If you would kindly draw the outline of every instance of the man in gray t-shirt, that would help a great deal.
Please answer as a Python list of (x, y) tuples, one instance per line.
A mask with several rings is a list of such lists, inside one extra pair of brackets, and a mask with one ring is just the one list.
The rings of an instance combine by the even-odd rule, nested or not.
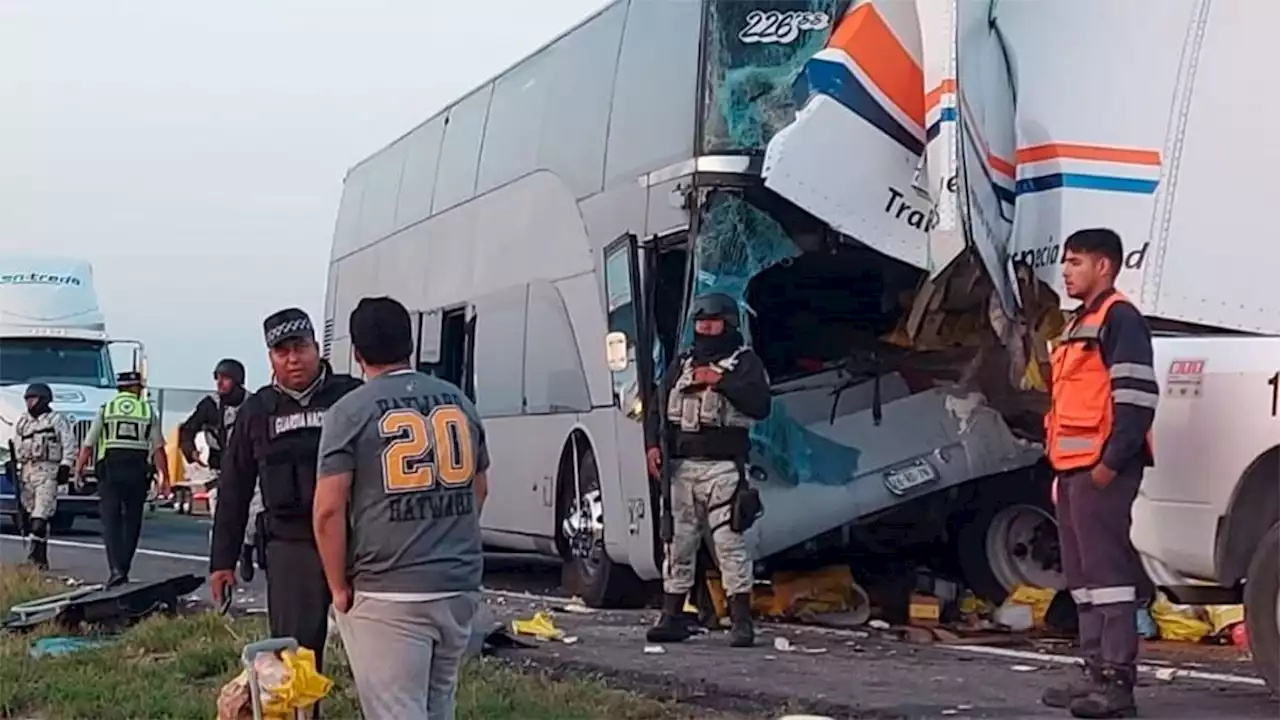
[(470, 635), (470, 623), (478, 605), (483, 567), (479, 514), (487, 493), (488, 456), (483, 427), (472, 402), (452, 383), (411, 369), (412, 336), (408, 312), (398, 302), (386, 297), (362, 299), (350, 316), (351, 341), (368, 381), (330, 407), (323, 419), (312, 524), (365, 718), (399, 720), (452, 718), (458, 667)]

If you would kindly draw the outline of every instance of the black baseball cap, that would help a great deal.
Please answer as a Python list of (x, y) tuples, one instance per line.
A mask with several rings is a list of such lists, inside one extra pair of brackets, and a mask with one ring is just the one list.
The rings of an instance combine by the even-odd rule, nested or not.
[(25, 391), (24, 395), (24, 399), (38, 398), (42, 398), (51, 403), (53, 399), (53, 394), (50, 386), (42, 382), (36, 382), (30, 384)]
[(310, 318), (305, 311), (295, 307), (281, 310), (268, 316), (263, 323), (265, 344), (270, 348), (275, 347), (286, 340), (296, 338), (300, 338), (315, 341), (314, 327)]
[(141, 373), (134, 371), (124, 371), (117, 374), (116, 378), (117, 386), (121, 387), (132, 386), (141, 386), (143, 383)]

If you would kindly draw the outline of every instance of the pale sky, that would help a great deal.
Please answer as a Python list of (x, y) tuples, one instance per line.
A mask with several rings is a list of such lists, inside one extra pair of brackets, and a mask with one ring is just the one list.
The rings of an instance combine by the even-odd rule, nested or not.
[(67, 255), (91, 260), (110, 333), (147, 343), (153, 385), (208, 388), (214, 363), (225, 355), (244, 360), (254, 388), (269, 380), (260, 327), (265, 314), (289, 305), (304, 307), (320, 325), (329, 247), (345, 170), (605, 4), (605, 0), (218, 0), (0, 0), (0, 250)]

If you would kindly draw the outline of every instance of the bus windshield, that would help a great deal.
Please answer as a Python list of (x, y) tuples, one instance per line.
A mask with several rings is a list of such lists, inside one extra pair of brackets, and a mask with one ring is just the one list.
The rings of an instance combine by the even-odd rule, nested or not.
[(57, 383), (102, 388), (115, 387), (108, 346), (101, 341), (48, 338), (0, 338), (0, 385), (22, 384), (33, 382)]

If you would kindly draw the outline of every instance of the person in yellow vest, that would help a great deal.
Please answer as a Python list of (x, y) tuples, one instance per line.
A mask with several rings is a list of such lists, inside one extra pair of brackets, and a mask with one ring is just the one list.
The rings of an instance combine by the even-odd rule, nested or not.
[(150, 483), (149, 477), (152, 461), (161, 478), (161, 495), (168, 491), (169, 468), (158, 414), (150, 403), (142, 397), (143, 387), (141, 375), (136, 372), (123, 372), (117, 375), (118, 394), (102, 406), (83, 442), (75, 468), (75, 475), (79, 480), (89, 459), (96, 453), (101, 520), (110, 575), (107, 584), (111, 587), (127, 583), (133, 557), (136, 551)]
[(1047, 458), (1057, 474), (1054, 487), (1064, 572), (1079, 613), (1079, 641), (1086, 664), (1081, 680), (1045, 691), (1041, 702), (1051, 707), (1068, 708), (1075, 718), (1117, 718), (1137, 715), (1133, 692), (1139, 643), (1135, 618), (1138, 589), (1145, 576), (1130, 540), (1131, 506), (1137, 495), (1145, 468), (1155, 462), (1150, 434), (1159, 398), (1150, 328), (1142, 314), (1114, 285), (1124, 257), (1121, 239), (1113, 230), (1099, 228), (1076, 231), (1064, 243), (1063, 275), (1066, 294), (1083, 302), (1068, 321), (1052, 352), (1051, 407), (1045, 419)]

